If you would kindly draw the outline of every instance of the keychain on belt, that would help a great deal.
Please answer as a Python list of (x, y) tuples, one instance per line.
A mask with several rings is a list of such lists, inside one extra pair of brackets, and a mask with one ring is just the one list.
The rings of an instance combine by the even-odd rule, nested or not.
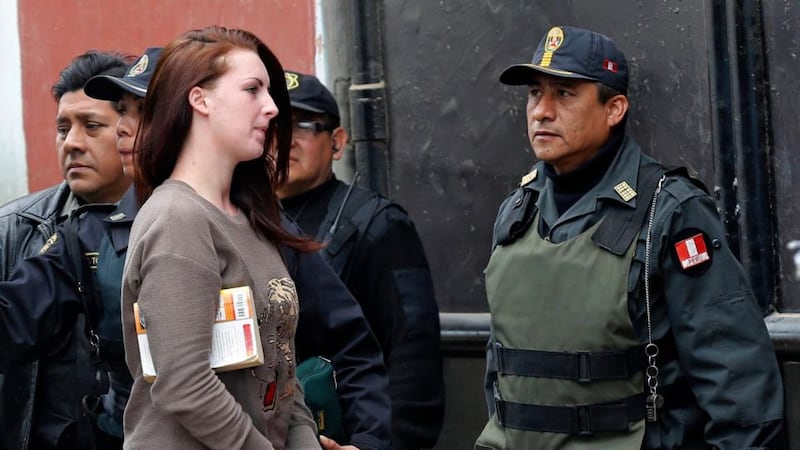
[(659, 370), (656, 362), (656, 358), (659, 352), (659, 346), (653, 342), (652, 335), (650, 300), (650, 261), (652, 241), (651, 243), (651, 236), (655, 213), (656, 200), (666, 177), (662, 176), (658, 183), (656, 191), (653, 195), (650, 208), (645, 247), (645, 271), (644, 275), (646, 315), (648, 336), (648, 342), (644, 350), (648, 361), (645, 373), (648, 391), (646, 399), (646, 419), (649, 423), (657, 421), (657, 410), (661, 408), (664, 403), (664, 399), (662, 395), (658, 394), (659, 374)]

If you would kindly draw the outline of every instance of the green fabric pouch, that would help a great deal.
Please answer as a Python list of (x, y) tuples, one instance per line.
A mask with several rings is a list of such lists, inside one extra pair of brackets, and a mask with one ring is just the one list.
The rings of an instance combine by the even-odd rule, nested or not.
[(331, 361), (320, 356), (307, 358), (297, 366), (297, 376), (304, 391), (305, 403), (311, 411), (318, 428), (320, 434), (335, 440), (341, 444), (345, 444), (346, 437), (344, 432), (343, 417), (336, 389), (337, 385), (335, 372)]

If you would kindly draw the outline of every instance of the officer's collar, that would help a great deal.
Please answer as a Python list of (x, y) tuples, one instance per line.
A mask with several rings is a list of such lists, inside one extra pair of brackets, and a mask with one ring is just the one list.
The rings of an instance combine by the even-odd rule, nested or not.
[(608, 140), (591, 159), (587, 161), (571, 172), (558, 175), (550, 164), (544, 164), (544, 170), (547, 177), (551, 180), (553, 188), (553, 198), (560, 216), (585, 195), (601, 182), (617, 154), (624, 137), (624, 132), (622, 128), (616, 128), (612, 132)]
[(69, 216), (71, 212), (79, 207), (84, 203), (74, 193), (70, 191), (59, 214), (59, 219), (62, 220)]
[(335, 190), (337, 182), (335, 175), (332, 172), (330, 176), (325, 182), (306, 191), (291, 197), (284, 198), (280, 202), (282, 206), (285, 210), (290, 210), (301, 206), (307, 203), (312, 199), (329, 191)]
[(117, 207), (114, 211), (104, 218), (104, 221), (112, 223), (128, 223), (133, 221), (138, 210), (138, 206), (136, 200), (134, 185), (132, 185), (126, 192), (117, 204)]
[(633, 138), (625, 136), (619, 151), (609, 167), (605, 175), (598, 185), (598, 199), (606, 199), (635, 208), (638, 197), (637, 190), (639, 167), (642, 156), (641, 150)]
[(607, 171), (617, 153), (624, 138), (624, 132), (620, 129), (615, 129), (610, 135), (608, 140), (593, 157), (572, 171), (564, 174), (557, 174), (552, 165), (545, 163), (544, 165), (546, 176), (553, 181), (554, 192), (561, 194), (584, 194), (593, 188), (603, 177)]

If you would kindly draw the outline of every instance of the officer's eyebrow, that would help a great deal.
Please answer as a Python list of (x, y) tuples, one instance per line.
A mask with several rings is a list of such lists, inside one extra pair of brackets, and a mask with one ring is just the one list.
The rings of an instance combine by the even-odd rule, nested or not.
[(79, 112), (72, 115), (61, 115), (57, 116), (56, 121), (57, 124), (61, 124), (66, 122), (70, 122), (74, 121), (83, 122), (97, 121), (102, 122), (106, 121), (108, 118), (104, 115), (100, 113), (96, 112), (88, 111), (90, 112)]
[(573, 88), (579, 84), (588, 80), (576, 79), (558, 77), (553, 79), (552, 84), (561, 87), (569, 88)]
[(550, 85), (565, 88), (573, 88), (580, 83), (588, 80), (580, 79), (575, 79), (563, 77), (551, 76), (546, 75), (533, 78), (529, 83), (529, 86), (534, 86), (538, 87), (544, 85)]

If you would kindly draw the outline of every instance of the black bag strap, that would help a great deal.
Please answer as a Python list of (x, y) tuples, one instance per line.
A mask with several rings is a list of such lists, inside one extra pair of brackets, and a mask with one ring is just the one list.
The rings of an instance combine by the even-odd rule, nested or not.
[(96, 352), (99, 348), (99, 338), (96, 332), (99, 322), (98, 312), (99, 308), (93, 304), (93, 280), (84, 257), (84, 251), (80, 241), (81, 220), (83, 215), (89, 212), (95, 212), (104, 214), (116, 209), (116, 204), (90, 204), (83, 205), (71, 212), (64, 225), (63, 235), (65, 250), (72, 263), (77, 289), (86, 319), (86, 335)]
[(71, 212), (66, 222), (64, 233), (63, 232), (65, 249), (72, 262), (76, 284), (76, 289), (79, 295), (84, 314), (87, 319), (85, 322), (85, 331), (93, 348), (97, 350), (99, 346), (99, 340), (96, 332), (98, 320), (95, 309), (91, 304), (91, 288), (92, 284), (89, 277), (83, 250), (79, 240), (80, 220), (80, 209)]

